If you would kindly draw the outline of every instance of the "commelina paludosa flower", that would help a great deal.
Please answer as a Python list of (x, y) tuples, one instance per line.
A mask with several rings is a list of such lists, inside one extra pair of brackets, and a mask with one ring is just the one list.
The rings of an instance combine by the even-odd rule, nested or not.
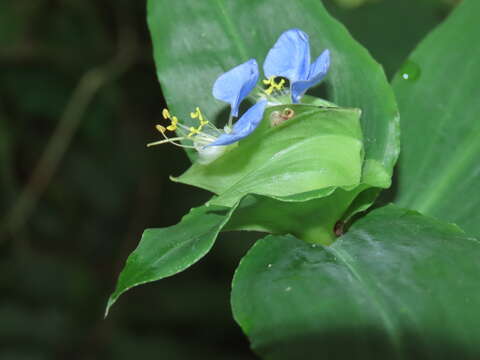
[[(146, 146), (151, 146), (168, 143), (185, 148), (193, 148), (199, 153), (199, 162), (209, 163), (223, 154), (227, 146), (239, 141), (252, 133), (261, 121), (267, 104), (267, 100), (261, 99), (251, 107), (234, 123), (233, 119), (238, 117), (240, 104), (256, 86), (259, 75), (258, 65), (255, 59), (251, 59), (246, 62), (235, 67), (218, 77), (213, 86), (212, 92), (214, 97), (229, 104), (231, 109), (227, 125), (223, 129), (219, 129), (210, 122), (206, 118), (198, 107), (189, 115), (193, 119), (198, 119), (199, 123), (197, 127), (186, 126), (166, 109), (162, 113), (164, 118), (170, 120), (170, 125), (166, 126), (159, 125), (155, 126), (163, 136), (163, 140), (150, 143)], [(166, 132), (177, 132), (177, 137), (167, 137)], [(183, 144), (179, 141), (188, 142)]]

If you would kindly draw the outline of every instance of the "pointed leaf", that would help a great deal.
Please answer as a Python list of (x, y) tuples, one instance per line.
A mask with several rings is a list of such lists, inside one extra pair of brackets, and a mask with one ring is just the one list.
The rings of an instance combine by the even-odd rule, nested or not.
[(192, 209), (178, 224), (167, 228), (146, 229), (138, 246), (130, 255), (119, 277), (115, 291), (109, 299), (106, 311), (106, 316), (111, 307), (124, 292), (136, 286), (161, 279), (175, 274), (184, 270), (206, 255), (213, 245), (219, 232), (228, 220), (234, 208), (229, 208), (214, 206), (204, 206)]

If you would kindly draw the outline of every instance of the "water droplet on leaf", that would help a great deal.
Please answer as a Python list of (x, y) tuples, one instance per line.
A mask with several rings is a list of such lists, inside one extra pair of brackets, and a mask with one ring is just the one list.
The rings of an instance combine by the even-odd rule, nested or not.
[(421, 74), (421, 70), (419, 65), (414, 62), (410, 60), (407, 60), (402, 66), (400, 70), (400, 74), (401, 78), (407, 81), (417, 81)]

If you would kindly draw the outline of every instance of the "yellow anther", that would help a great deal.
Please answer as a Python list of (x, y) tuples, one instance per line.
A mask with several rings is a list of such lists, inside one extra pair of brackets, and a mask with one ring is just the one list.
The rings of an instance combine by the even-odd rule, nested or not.
[(200, 133), (201, 129), (200, 125), (198, 128), (192, 127), (189, 128), (190, 132), (187, 136), (188, 137), (192, 137), (192, 136)]
[[(174, 116), (172, 117), (168, 109), (164, 108), (162, 112), (162, 117), (163, 115), (164, 119), (169, 119), (171, 122), (171, 124), (165, 128), (163, 127), (161, 128), (171, 131), (175, 131), (177, 128), (178, 120), (176, 116)], [(158, 127), (157, 128), (158, 130)]]
[(272, 93), (274, 88), (272, 83), (274, 78), (273, 76), (268, 79), (264, 79), (262, 84), (269, 85), (269, 86), (265, 91), (266, 94), (269, 95)]
[(156, 129), (161, 133), (163, 134), (166, 130), (166, 128), (164, 126), (160, 125), (156, 125)]
[(201, 112), (199, 107), (196, 107), (195, 112), (191, 112), (190, 115), (192, 119), (198, 118), (201, 122), (203, 120), (203, 116)]
[(269, 85), (269, 86), (265, 91), (266, 94), (269, 95), (275, 90), (280, 90), (284, 87), (285, 81), (286, 80), (282, 79), (277, 83), (275, 81), (275, 77), (273, 76), (268, 79), (262, 81), (265, 85)]
[(165, 128), (168, 130), (171, 131), (175, 131), (177, 128), (178, 121), (177, 117), (173, 116), (170, 120), (171, 120), (171, 124)]
[(196, 107), (196, 108), (195, 112), (191, 112), (189, 116), (193, 119), (199, 119), (200, 125), (198, 129), (200, 131), (207, 123), (208, 125), (208, 121), (204, 119), (203, 115), (199, 107)]
[(190, 115), (192, 119), (194, 119), (198, 118), (202, 126), (207, 124), (209, 122), (205, 120), (201, 111), (199, 107), (196, 107), (196, 108), (195, 112), (191, 112)]
[(170, 119), (171, 116), (168, 109), (167, 108), (163, 109), (162, 114), (162, 115), (164, 118), (165, 119)]
[(170, 143), (176, 146), (186, 148), (195, 148), (195, 145), (185, 145), (177, 142), (187, 139), (187, 137), (191, 137), (192, 135), (200, 133), (202, 124), (197, 128), (193, 127), (189, 128), (190, 133), (186, 136), (179, 134), (183, 136), (171, 137), (170, 139), (166, 134), (167, 130), (172, 132), (176, 130), (180, 127), (182, 129), (187, 129), (187, 127), (180, 123), (177, 117), (171, 115), (168, 109), (163, 109), (162, 116), (166, 119), (170, 120), (170, 125), (165, 127), (159, 124), (155, 126), (157, 130), (161, 133), (164, 139), (159, 141), (152, 142), (146, 145), (148, 147), (158, 145), (166, 143)]

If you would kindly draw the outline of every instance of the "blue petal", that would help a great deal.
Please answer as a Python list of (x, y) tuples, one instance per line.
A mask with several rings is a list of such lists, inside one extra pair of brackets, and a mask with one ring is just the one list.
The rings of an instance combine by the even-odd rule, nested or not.
[(330, 66), (330, 51), (327, 49), (319, 56), (311, 66), (308, 77), (307, 81), (299, 81), (291, 83), (291, 89), (292, 101), (297, 104), (300, 100), (300, 99), (308, 89), (314, 86), (320, 82), (326, 75)]
[(279, 76), (287, 78), (292, 82), (303, 80), (307, 80), (310, 66), (310, 52), (308, 35), (299, 29), (290, 29), (281, 34), (274, 46), (270, 50), (265, 60), (263, 68), (266, 77)]
[(213, 86), (212, 94), (217, 99), (229, 103), (231, 106), (231, 111), (230, 115), (234, 117), (238, 116), (239, 105), (253, 89), (257, 83), (259, 75), (258, 65), (255, 59), (251, 59), (246, 62), (231, 69), (218, 77)]
[(311, 64), (308, 79), (308, 80), (320, 78), (319, 82), (326, 75), (329, 69), (330, 65), (330, 51), (327, 49), (322, 52), (322, 54)]
[(221, 135), (213, 142), (204, 147), (215, 146), (228, 145), (238, 141), (246, 137), (252, 133), (257, 127), (261, 121), (267, 104), (267, 100), (261, 100), (247, 110), (243, 115), (234, 125), (231, 133)]

